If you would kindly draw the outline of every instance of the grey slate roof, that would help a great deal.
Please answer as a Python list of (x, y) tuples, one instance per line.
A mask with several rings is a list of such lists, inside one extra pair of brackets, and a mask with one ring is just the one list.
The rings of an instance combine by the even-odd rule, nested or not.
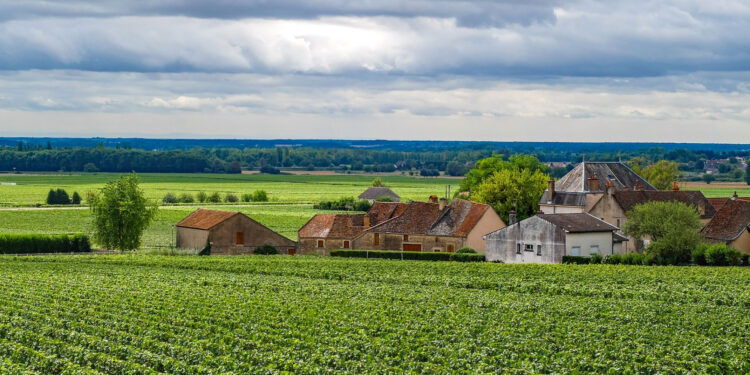
[(390, 189), (386, 187), (369, 187), (366, 191), (359, 195), (359, 199), (377, 199), (381, 197), (390, 197), (395, 201), (400, 199), (400, 197)]
[(559, 227), (570, 233), (595, 232), (615, 231), (619, 229), (587, 213), (568, 213), (566, 214), (537, 214), (538, 217)]
[[(567, 174), (558, 180), (555, 185), (555, 192), (580, 192), (601, 191), (605, 190), (605, 185), (607, 181), (612, 182), (616, 190), (634, 189), (637, 181), (642, 190), (658, 190), (638, 175), (622, 162), (582, 162)], [(595, 175), (599, 182), (599, 189), (590, 190), (588, 184), (588, 179)]]
[(551, 204), (565, 206), (579, 206), (583, 207), (586, 203), (586, 193), (574, 192), (555, 192), (552, 202), (549, 201), (547, 197), (549, 192), (546, 189), (543, 195), (539, 202), (541, 204)]

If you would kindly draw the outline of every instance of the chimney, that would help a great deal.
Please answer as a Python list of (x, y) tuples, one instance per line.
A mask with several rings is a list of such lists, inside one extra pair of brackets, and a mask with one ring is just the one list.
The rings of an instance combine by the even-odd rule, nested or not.
[(734, 191), (734, 193), (732, 197), (731, 196), (731, 200), (736, 200), (738, 197), (738, 195), (736, 191)]
[(673, 186), (672, 190), (674, 191), (678, 191), (680, 190), (678, 185), (677, 181), (673, 181)]
[(371, 227), (370, 226), (370, 218), (368, 214), (364, 215), (363, 226), (367, 228)]
[(438, 199), (436, 195), (431, 195), (429, 198), (429, 202), (432, 203), (438, 203)]
[(509, 212), (509, 216), (508, 223), (509, 226), (515, 224), (517, 221), (517, 214), (515, 210)]
[(598, 191), (600, 190), (598, 177), (595, 174), (588, 179), (588, 190), (591, 191)]
[(444, 209), (446, 205), (447, 199), (443, 197), (444, 198), (440, 198), (439, 203), (439, 209), (440, 211), (444, 210)]
[(548, 182), (548, 193), (547, 198), (548, 202), (552, 203), (554, 198), (555, 192), (555, 182), (554, 178), (550, 178)]
[(605, 184), (606, 188), (606, 194), (610, 196), (614, 194), (615, 190), (615, 186), (613, 182), (609, 181), (608, 180)]
[(640, 184), (640, 180), (636, 180), (635, 185), (634, 183), (633, 190), (636, 191), (641, 191), (642, 189), (642, 185)]

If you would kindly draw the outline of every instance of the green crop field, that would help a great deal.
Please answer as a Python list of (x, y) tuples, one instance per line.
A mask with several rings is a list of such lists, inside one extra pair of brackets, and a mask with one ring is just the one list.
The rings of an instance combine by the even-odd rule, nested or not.
[[(245, 175), (197, 174), (139, 174), (141, 185), (149, 199), (160, 200), (168, 191), (177, 194), (186, 193), (195, 194), (201, 191), (209, 193), (218, 191), (223, 196), (227, 193), (241, 194), (250, 193), (256, 190), (266, 190), (272, 203), (312, 203), (349, 196), (357, 196), (369, 186), (374, 177), (357, 175)], [(58, 175), (47, 174), (39, 175), (0, 175), (0, 182), (15, 183), (17, 185), (0, 185), (0, 206), (26, 206), (44, 203), (50, 188), (64, 188), (71, 194), (74, 190), (85, 197), (85, 192), (98, 190), (109, 180), (116, 178), (119, 174), (105, 173)], [(405, 200), (426, 200), (428, 196), (433, 194), (444, 195), (446, 185), (452, 185), (452, 192), (457, 190), (458, 180), (446, 178), (421, 178), (405, 176), (385, 176), (381, 179)]]
[(23, 257), (0, 257), (3, 291), (0, 295), (0, 373), (76, 374), (355, 373), (636, 373), (663, 374), (692, 373), (748, 373), (750, 369), (750, 268), (525, 265), (442, 263), (276, 256), (228, 257), (91, 256)]

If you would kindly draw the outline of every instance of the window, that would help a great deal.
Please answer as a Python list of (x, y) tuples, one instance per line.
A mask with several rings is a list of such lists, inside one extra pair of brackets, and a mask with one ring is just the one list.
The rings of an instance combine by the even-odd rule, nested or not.
[(244, 232), (237, 232), (236, 235), (236, 244), (240, 245), (244, 244)]
[(542, 245), (537, 245), (537, 255), (540, 256), (542, 255)]
[(453, 244), (448, 244), (447, 247), (447, 251), (450, 252), (454, 252), (455, 250), (455, 248)]
[(521, 245), (519, 242), (517, 245), (517, 254), (521, 254)]
[(409, 241), (409, 236), (405, 234), (404, 236), (403, 234), (403, 241)]
[(597, 245), (592, 245), (590, 248), (590, 254), (592, 254), (599, 253), (599, 246)]
[(534, 251), (534, 247), (533, 244), (526, 244), (525, 247), (525, 251)]
[(575, 246), (571, 248), (571, 255), (574, 256), (580, 256), (580, 246)]
[(324, 246), (324, 240), (318, 240), (317, 243), (317, 247), (319, 248), (323, 248)]
[(343, 248), (345, 249), (349, 249), (350, 247), (350, 241), (346, 240), (343, 243)]
[(375, 233), (374, 236), (374, 237), (373, 241), (374, 245), (379, 245), (379, 233)]

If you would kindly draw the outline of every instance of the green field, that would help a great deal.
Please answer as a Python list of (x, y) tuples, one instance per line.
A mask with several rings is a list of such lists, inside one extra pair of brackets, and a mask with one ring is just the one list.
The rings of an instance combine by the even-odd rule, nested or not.
[(0, 257), (3, 291), (0, 295), (0, 373), (74, 374), (79, 373), (129, 374), (290, 373), (628, 373), (672, 374), (681, 373), (748, 373), (750, 366), (750, 268), (527, 265), (478, 264), (275, 256), (261, 257), (60, 256), (56, 257)]
[[(374, 176), (350, 175), (246, 175), (198, 174), (139, 174), (141, 185), (149, 199), (160, 200), (167, 192), (179, 193), (218, 192), (223, 196), (227, 193), (241, 194), (250, 193), (256, 190), (266, 190), (272, 203), (312, 203), (349, 196), (357, 196), (365, 190), (373, 180)], [(50, 188), (64, 188), (71, 194), (75, 190), (85, 197), (85, 192), (98, 190), (109, 180), (116, 178), (120, 174), (104, 173), (88, 174), (87, 173), (64, 175), (0, 175), (0, 182), (13, 182), (17, 185), (0, 185), (0, 206), (27, 206), (44, 203)], [(432, 194), (444, 195), (446, 185), (452, 185), (452, 192), (457, 190), (458, 180), (443, 178), (418, 178), (406, 176), (385, 176), (381, 179), (405, 200), (425, 200)]]

